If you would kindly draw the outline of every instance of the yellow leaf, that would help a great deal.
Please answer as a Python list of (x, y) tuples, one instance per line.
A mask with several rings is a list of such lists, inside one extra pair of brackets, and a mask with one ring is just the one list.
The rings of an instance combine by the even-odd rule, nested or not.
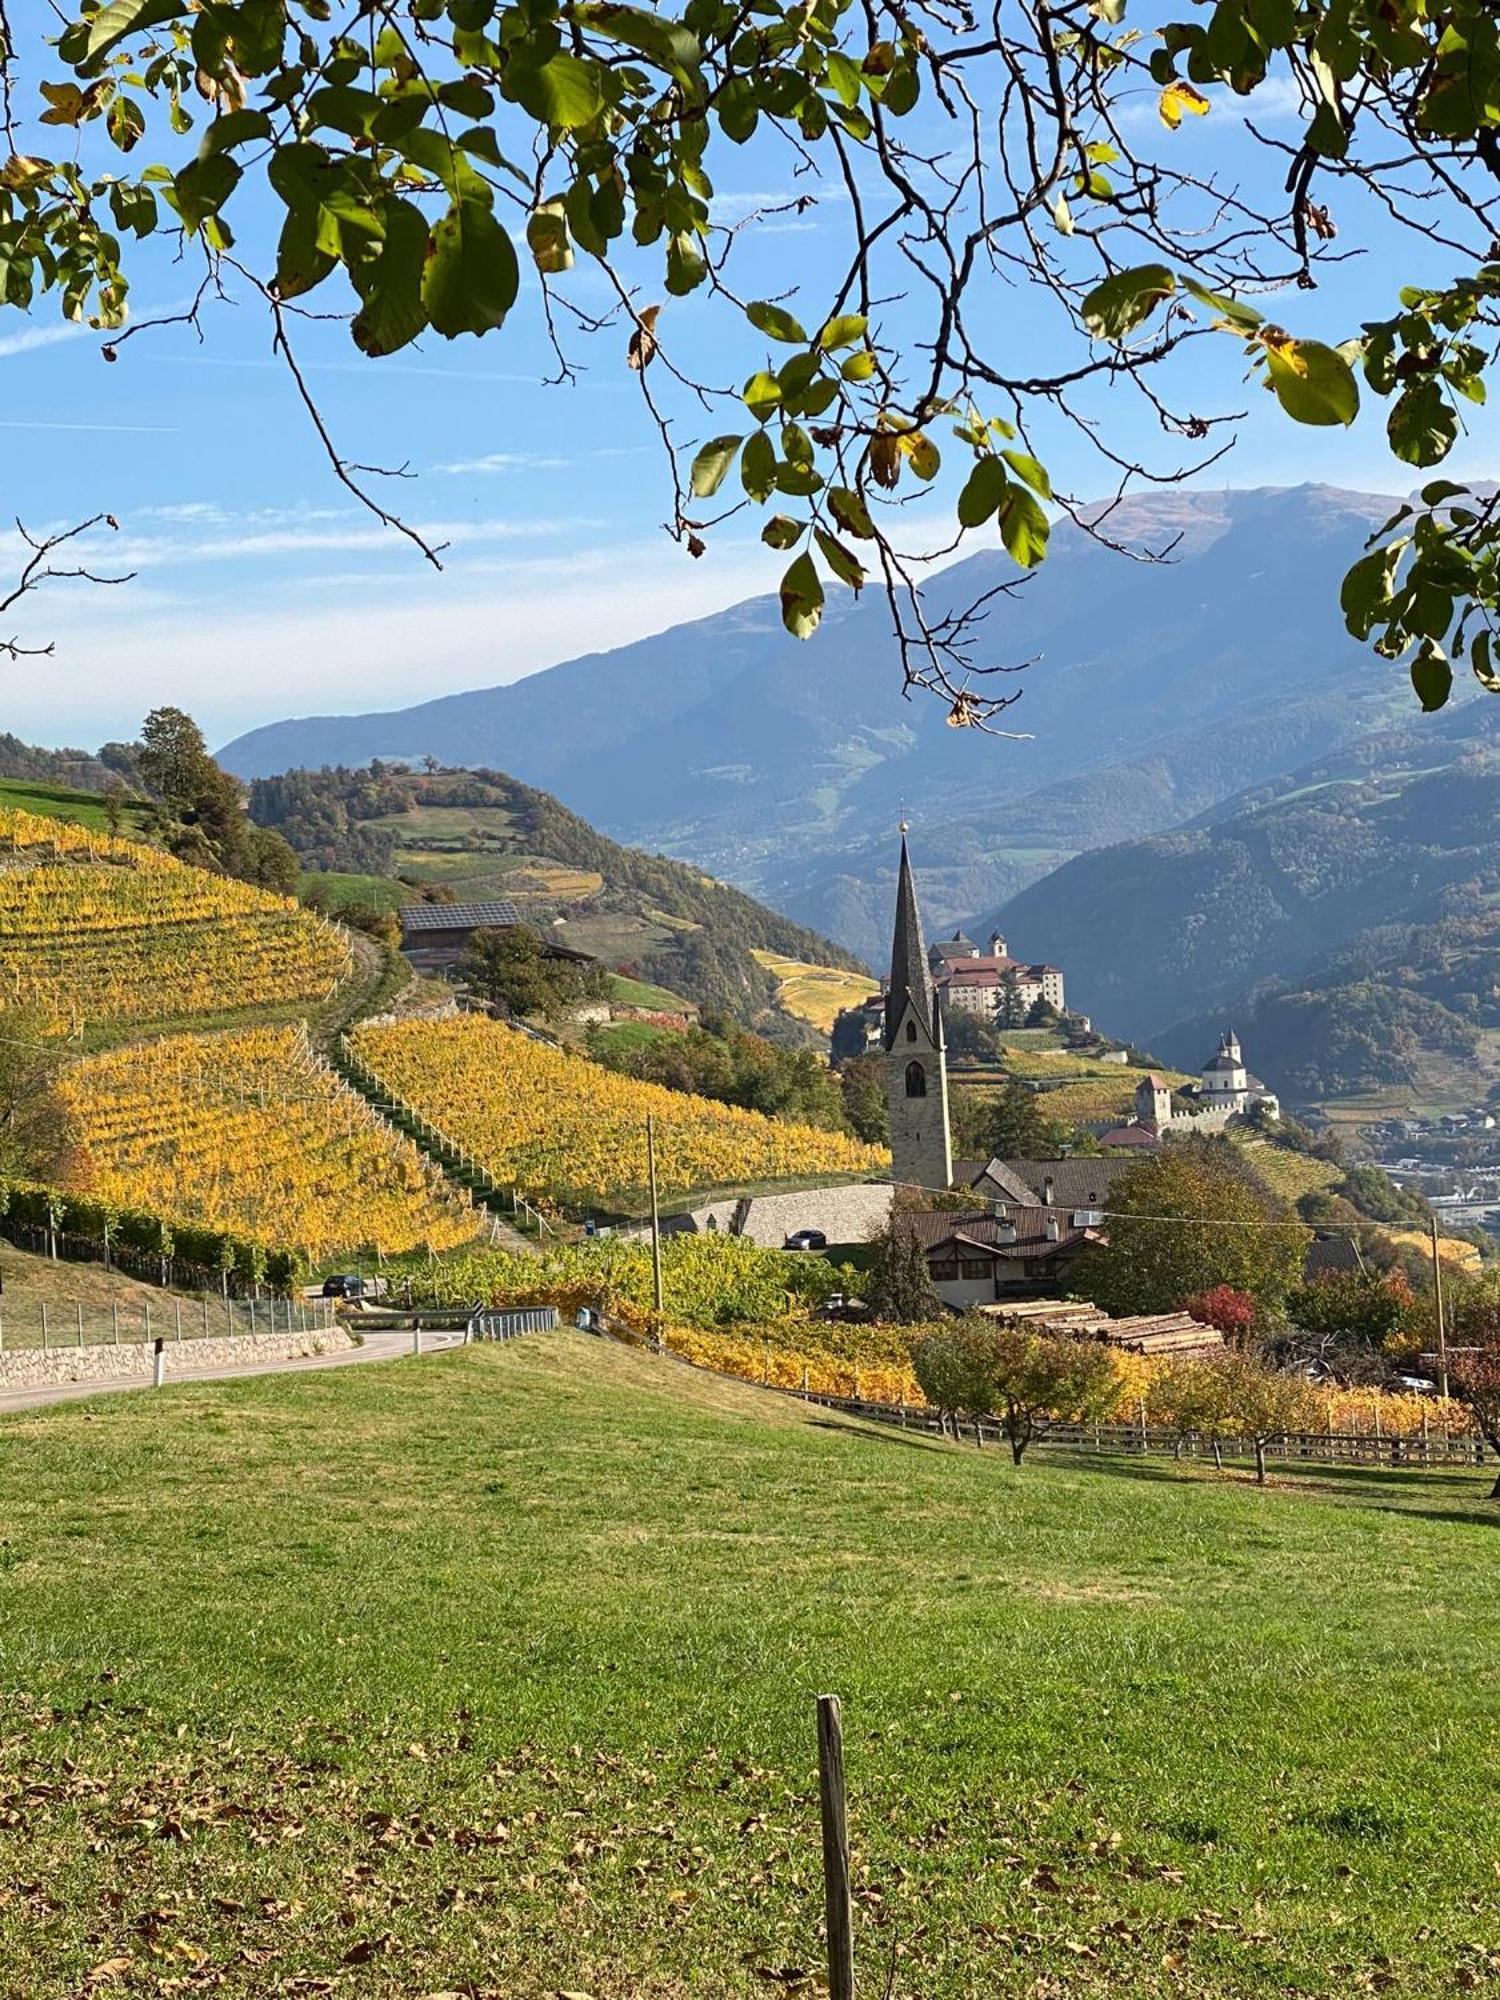
[(1168, 129), (1175, 130), (1180, 126), (1184, 114), (1199, 116), (1206, 114), (1210, 107), (1209, 100), (1190, 83), (1178, 79), (1162, 91), (1159, 102), (1159, 113), (1163, 123)]
[(77, 126), (81, 121), (85, 106), (84, 94), (73, 83), (53, 84), (44, 82), (38, 87), (52, 108), (42, 114), (40, 122), (44, 123)]

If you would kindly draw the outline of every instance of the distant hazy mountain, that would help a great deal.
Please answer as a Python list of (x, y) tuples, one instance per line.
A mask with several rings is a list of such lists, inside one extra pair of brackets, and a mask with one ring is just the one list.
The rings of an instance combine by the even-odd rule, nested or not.
[[(1035, 739), (1015, 744), (948, 727), (936, 701), (903, 699), (886, 604), (874, 593), (831, 600), (821, 633), (804, 646), (783, 634), (774, 600), (764, 598), (606, 654), (577, 659), (507, 686), (454, 695), (388, 714), (295, 719), (250, 732), (224, 748), (221, 761), (244, 776), (387, 756), (494, 765), (549, 790), (617, 838), (695, 860), (878, 962), (886, 949), (895, 822), (911, 819), (926, 908), (935, 924), (1003, 899), (1077, 852), (1170, 827), (1253, 784), (1358, 737), (1411, 698), (1397, 677), (1344, 635), (1337, 610), (1338, 577), (1389, 500), (1306, 486), (1285, 491), (1179, 492), (1139, 497), (1111, 519), (1111, 532), (1140, 549), (1178, 539), (1170, 561), (1156, 564), (1113, 554), (1064, 524), (1042, 569), (991, 614), (989, 664), (1032, 663), (1016, 682), (1025, 692), (1006, 720)], [(1015, 574), (996, 550), (968, 558), (932, 580), (928, 597), (937, 612)], [(1032, 956), (1048, 948), (1028, 930), (1015, 943)]]
[(1500, 859), (1494, 833), (1500, 811), (1500, 704), (1482, 695), (1436, 717), (1418, 717), (1230, 801), (1176, 832), (1080, 855), (970, 926), (997, 920), (1010, 936), (1067, 968), (1069, 1000), (1115, 1032), (1147, 1043), (1167, 1059), (1197, 1064), (1231, 1011), (1256, 1070), (1299, 1102), (1396, 1085), (1481, 1099), (1500, 1068)]

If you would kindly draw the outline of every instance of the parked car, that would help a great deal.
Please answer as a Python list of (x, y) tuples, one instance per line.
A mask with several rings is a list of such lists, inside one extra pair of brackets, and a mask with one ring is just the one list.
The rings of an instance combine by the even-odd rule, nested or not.
[(825, 1232), (814, 1228), (805, 1228), (794, 1232), (785, 1238), (783, 1248), (789, 1251), (821, 1251), (827, 1249), (827, 1238)]
[(359, 1274), (337, 1274), (326, 1277), (322, 1286), (322, 1296), (326, 1298), (353, 1300), (383, 1297), (388, 1292), (388, 1281), (382, 1277), (366, 1277)]

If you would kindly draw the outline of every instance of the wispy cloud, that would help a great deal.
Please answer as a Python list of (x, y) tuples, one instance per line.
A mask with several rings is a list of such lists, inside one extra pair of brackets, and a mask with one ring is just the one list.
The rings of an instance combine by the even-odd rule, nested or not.
[(179, 432), (176, 426), (125, 424), (106, 422), (14, 419), (0, 419), (0, 429), (63, 432), (150, 435), (175, 435)]
[(60, 322), (52, 325), (40, 325), (0, 338), (0, 359), (10, 358), (79, 338), (90, 330), (83, 325), (69, 322)]
[(447, 475), (489, 475), (528, 471), (565, 469), (571, 462), (568, 458), (524, 453), (498, 452), (474, 458), (437, 464), (429, 468), (433, 473)]

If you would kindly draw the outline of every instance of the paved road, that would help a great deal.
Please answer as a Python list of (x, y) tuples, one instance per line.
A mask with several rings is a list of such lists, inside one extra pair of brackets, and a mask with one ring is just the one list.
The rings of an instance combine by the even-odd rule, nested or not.
[[(286, 1359), (270, 1359), (207, 1367), (193, 1367), (187, 1361), (193, 1342), (167, 1344), (167, 1383), (191, 1381), (202, 1382), (272, 1374), (289, 1374), (393, 1359), (412, 1353), (412, 1335), (408, 1329), (366, 1332), (362, 1345), (321, 1355)], [(40, 1408), (62, 1401), (127, 1390), (151, 1389), (149, 1377), (133, 1376), (116, 1379), (77, 1381), (22, 1390), (0, 1390), (0, 1413)], [(461, 1344), (463, 1334), (427, 1331), (422, 1335), (424, 1352), (437, 1351)]]

